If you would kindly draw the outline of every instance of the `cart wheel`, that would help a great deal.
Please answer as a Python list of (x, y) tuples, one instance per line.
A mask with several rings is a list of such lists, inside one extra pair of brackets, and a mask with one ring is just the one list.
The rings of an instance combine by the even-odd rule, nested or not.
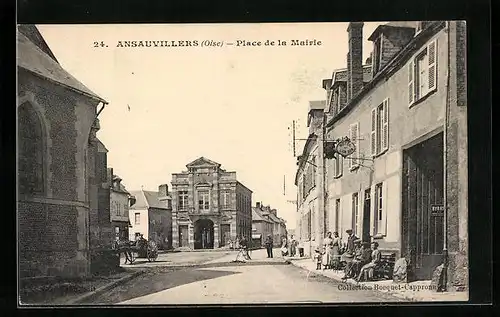
[(153, 262), (155, 260), (154, 256), (154, 252), (148, 250), (147, 253), (147, 258), (149, 262)]

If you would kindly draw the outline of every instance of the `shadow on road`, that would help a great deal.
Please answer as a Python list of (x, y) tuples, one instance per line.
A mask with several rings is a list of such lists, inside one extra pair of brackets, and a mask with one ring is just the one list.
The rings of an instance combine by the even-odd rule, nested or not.
[[(130, 299), (144, 296), (172, 288), (187, 284), (236, 274), (240, 274), (240, 272), (211, 270), (197, 270), (197, 268), (171, 268), (171, 269), (164, 267), (161, 273), (155, 268), (148, 269), (145, 274), (139, 276), (128, 283), (117, 287), (99, 298), (92, 301), (92, 304), (102, 304), (119, 303)], [(91, 303), (82, 303), (86, 305)]]
[(193, 266), (193, 267), (198, 268), (214, 268), (223, 267), (254, 266), (260, 266), (267, 265), (271, 266), (282, 265), (288, 265), (291, 263), (282, 261), (278, 262), (260, 261), (249, 261), (247, 262), (227, 262), (209, 263), (194, 265)]

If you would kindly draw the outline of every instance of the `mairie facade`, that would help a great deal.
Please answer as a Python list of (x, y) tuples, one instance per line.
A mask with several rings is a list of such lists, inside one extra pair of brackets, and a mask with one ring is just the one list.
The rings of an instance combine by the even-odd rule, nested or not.
[(251, 240), (252, 216), (252, 191), (237, 180), (236, 172), (229, 172), (222, 169), (220, 164), (205, 158), (201, 157), (186, 165), (188, 171), (172, 174), (172, 240), (173, 248), (208, 249), (222, 247), (243, 236)]

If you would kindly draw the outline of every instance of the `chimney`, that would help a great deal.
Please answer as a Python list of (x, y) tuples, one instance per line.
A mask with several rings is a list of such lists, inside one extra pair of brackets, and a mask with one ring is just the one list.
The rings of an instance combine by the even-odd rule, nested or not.
[(168, 193), (168, 186), (167, 184), (163, 184), (158, 187), (158, 199), (161, 201), (163, 201), (167, 199)]
[(272, 214), (277, 215), (277, 210), (275, 209), (271, 209), (271, 213), (274, 213)]
[(259, 209), (261, 208), (261, 203), (260, 202), (256, 202), (256, 208)]
[(349, 42), (349, 50), (347, 58), (347, 69), (348, 73), (347, 84), (347, 103), (360, 92), (363, 87), (363, 85), (362, 44), (363, 42), (362, 31), (364, 23), (362, 22), (350, 22), (347, 29)]
[(107, 173), (105, 182), (111, 187), (113, 184), (113, 168), (107, 168)]

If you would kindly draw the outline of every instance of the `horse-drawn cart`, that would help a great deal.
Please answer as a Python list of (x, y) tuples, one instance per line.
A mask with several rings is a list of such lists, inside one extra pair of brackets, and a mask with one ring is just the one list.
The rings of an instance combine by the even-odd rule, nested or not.
[(120, 242), (115, 243), (115, 249), (120, 253), (124, 252), (125, 256), (125, 265), (128, 261), (131, 265), (137, 258), (144, 258), (151, 262), (157, 261), (158, 253), (158, 247), (155, 241), (143, 239), (135, 242), (132, 241)]

